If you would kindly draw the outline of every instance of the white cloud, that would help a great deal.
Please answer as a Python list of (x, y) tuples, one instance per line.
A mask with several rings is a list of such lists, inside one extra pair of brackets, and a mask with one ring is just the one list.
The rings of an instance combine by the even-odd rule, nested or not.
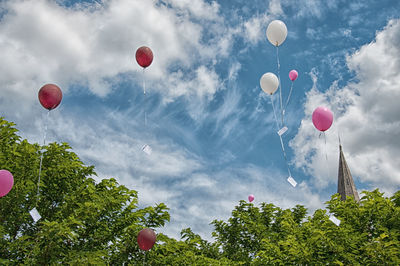
[[(357, 51), (347, 57), (347, 67), (355, 73), (355, 80), (349, 82), (344, 88), (339, 88), (336, 82), (324, 93), (317, 90), (317, 73), (311, 72), (314, 84), (313, 88), (307, 94), (307, 99), (305, 105), (305, 117), (302, 121), (298, 133), (291, 143), (296, 156), (295, 161), (296, 166), (304, 168), (307, 172), (313, 175), (319, 187), (325, 187), (330, 183), (336, 182), (338, 154), (338, 131), (341, 137), (346, 158), (353, 174), (363, 182), (370, 183), (372, 187), (378, 187), (386, 191), (392, 192), (400, 187), (400, 165), (398, 161), (400, 154), (400, 106), (398, 102), (400, 95), (400, 82), (398, 78), (400, 71), (400, 20), (391, 20), (385, 29), (377, 33), (375, 41), (363, 46)], [(334, 113), (334, 122), (332, 128), (327, 131), (327, 143), (326, 147), (331, 167), (326, 167), (325, 158), (324, 143), (318, 139), (318, 134), (312, 124), (311, 119), (312, 111), (320, 105), (324, 105), (330, 108)]]
[[(205, 65), (213, 64), (216, 55), (227, 56), (231, 45), (230, 37), (224, 36), (224, 28), (218, 15), (219, 7), (215, 2), (209, 4), (202, 1), (171, 1), (172, 5), (180, 8), (173, 9), (165, 5), (157, 5), (156, 1), (130, 0), (118, 0), (108, 1), (101, 5), (77, 5), (73, 8), (63, 7), (50, 0), (38, 0), (34, 1), (8, 1), (3, 4), (7, 12), (2, 19), (0, 26), (0, 47), (3, 52), (0, 68), (3, 74), (0, 79), (4, 94), (16, 97), (16, 101), (24, 101), (27, 110), (35, 103), (37, 90), (46, 83), (57, 83), (67, 94), (69, 86), (78, 84), (86, 86), (97, 96), (104, 97), (112, 91), (112, 84), (108, 81), (123, 73), (139, 74), (134, 72), (139, 70), (134, 58), (135, 49), (143, 45), (151, 46), (155, 58), (147, 73), (147, 77), (162, 85), (154, 86), (153, 89), (169, 97), (180, 96), (174, 90), (175, 81), (165, 84), (165, 78), (172, 74), (169, 69), (171, 65), (178, 65), (194, 79), (182, 82), (200, 82), (203, 86), (196, 90), (197, 95), (201, 97), (205, 96), (210, 98), (217, 89), (218, 77), (212, 69), (205, 69)], [(203, 42), (204, 27), (208, 27), (208, 33), (213, 39), (208, 43)], [(193, 70), (193, 62), (202, 64)], [(180, 93), (190, 93), (194, 90), (181, 90)], [(193, 19), (202, 19), (201, 23), (192, 22)], [(188, 14), (182, 15), (183, 10), (188, 10)]]
[(267, 23), (270, 19), (269, 16), (265, 15), (257, 16), (255, 16), (248, 20), (244, 22), (244, 31), (246, 38), (247, 41), (252, 44), (255, 44), (260, 41), (267, 38), (266, 37), (265, 32), (268, 25)]
[(241, 95), (239, 89), (235, 87), (229, 87), (224, 98), (223, 103), (219, 107), (210, 117), (214, 119), (211, 120), (216, 121), (215, 131), (221, 131), (224, 138), (230, 135), (233, 129), (241, 130), (237, 128), (237, 127), (242, 116), (245, 110), (240, 106)]
[[(266, 30), (268, 26), (269, 22), (278, 17), (283, 15), (283, 11), (281, 5), (280, 0), (273, 0), (269, 2), (269, 6), (265, 13), (255, 15), (251, 17), (243, 23), (243, 32), (246, 41), (253, 45), (254, 45), (263, 40), (267, 41), (266, 34)], [(294, 35), (294, 31), (288, 36), (296, 38), (290, 35)]]
[(269, 3), (269, 12), (273, 15), (278, 16), (283, 14), (283, 11), (281, 5), (280, 0), (271, 0)]

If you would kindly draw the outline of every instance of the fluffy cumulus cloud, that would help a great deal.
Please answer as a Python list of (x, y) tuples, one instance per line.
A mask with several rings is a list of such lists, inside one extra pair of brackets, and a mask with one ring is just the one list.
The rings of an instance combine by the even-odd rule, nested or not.
[[(313, 88), (308, 92), (305, 104), (305, 117), (302, 121), (298, 133), (291, 143), (296, 155), (295, 162), (296, 166), (302, 168), (314, 177), (319, 187), (325, 187), (330, 183), (336, 182), (336, 164), (330, 164), (331, 168), (325, 166), (326, 155), (334, 162), (338, 160), (338, 135), (340, 135), (346, 158), (353, 174), (357, 180), (370, 184), (371, 187), (363, 187), (367, 189), (377, 187), (389, 192), (396, 190), (400, 185), (400, 164), (398, 159), (400, 155), (400, 106), (398, 102), (400, 95), (400, 82), (398, 78), (400, 71), (400, 20), (391, 20), (383, 30), (377, 33), (374, 41), (363, 46), (357, 51), (347, 57), (347, 66), (354, 74), (354, 79), (343, 87), (339, 87), (337, 82), (333, 83), (327, 91), (323, 93), (318, 90), (318, 72), (314, 69), (310, 74), (314, 84)], [(334, 112), (334, 124), (326, 133), (327, 141), (325, 146), (323, 137), (319, 138), (311, 121), (311, 115), (314, 109), (321, 105), (329, 107)]]
[[(0, 67), (3, 74), (1, 80), (4, 95), (9, 95), (16, 102), (8, 102), (10, 106), (22, 101), (24, 104), (20, 111), (26, 113), (36, 100), (35, 95), (39, 87), (48, 82), (58, 83), (66, 93), (71, 85), (79, 85), (89, 89), (95, 96), (106, 97), (113, 89), (113, 81), (120, 74), (127, 73), (132, 76), (138, 75), (140, 70), (134, 61), (134, 50), (142, 45), (151, 46), (155, 56), (154, 62), (147, 74), (149, 79), (155, 80), (154, 85), (163, 81), (162, 86), (154, 86), (154, 89), (166, 95), (178, 96), (193, 91), (188, 89), (177, 94), (173, 89), (177, 80), (172, 79), (169, 84), (165, 84), (166, 76), (179, 77), (172, 68), (178, 66), (189, 74), (190, 80), (183, 80), (183, 83), (199, 81), (203, 86), (199, 86), (196, 91), (199, 96), (209, 97), (217, 90), (218, 77), (212, 67), (205, 71), (203, 65), (211, 64), (216, 54), (226, 54), (230, 48), (222, 34), (221, 20), (217, 16), (219, 8), (215, 2), (209, 4), (199, 0), (190, 4), (177, 1), (163, 2), (138, 0), (134, 1), (120, 0), (107, 1), (102, 5), (76, 5), (69, 8), (48, 0), (36, 1), (8, 1), (2, 4), (4, 12), (0, 23), (0, 46), (4, 55)], [(203, 43), (204, 31), (202, 24), (210, 27), (212, 40), (208, 43)]]

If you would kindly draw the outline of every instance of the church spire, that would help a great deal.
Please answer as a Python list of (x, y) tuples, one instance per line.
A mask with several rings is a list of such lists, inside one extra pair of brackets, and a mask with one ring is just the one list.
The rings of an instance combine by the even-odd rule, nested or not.
[(344, 157), (341, 144), (339, 144), (340, 152), (339, 159), (338, 180), (338, 189), (337, 194), (338, 192), (341, 196), (341, 200), (345, 200), (347, 196), (353, 196), (356, 201), (359, 202), (359, 197), (349, 168)]

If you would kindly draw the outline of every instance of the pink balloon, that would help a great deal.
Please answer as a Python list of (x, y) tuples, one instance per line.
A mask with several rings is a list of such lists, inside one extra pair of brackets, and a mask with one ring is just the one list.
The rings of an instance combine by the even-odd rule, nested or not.
[(333, 120), (333, 114), (328, 108), (319, 106), (321, 107), (316, 108), (313, 113), (312, 116), (312, 121), (315, 127), (319, 130), (323, 132), (327, 130), (331, 127)]
[(5, 170), (0, 170), (0, 197), (2, 197), (8, 194), (12, 188), (13, 186), (14, 180), (12, 175), (9, 171)]
[(298, 72), (295, 70), (291, 70), (289, 73), (289, 79), (290, 77), (291, 81), (295, 81), (296, 80), (298, 76)]
[(254, 194), (253, 196), (252, 194), (248, 196), (249, 203), (250, 202), (251, 202), (255, 199)]

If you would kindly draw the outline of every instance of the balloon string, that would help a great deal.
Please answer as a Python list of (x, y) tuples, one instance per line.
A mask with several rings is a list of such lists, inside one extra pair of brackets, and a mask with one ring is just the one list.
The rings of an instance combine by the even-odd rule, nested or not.
[(40, 194), (40, 189), (39, 191), (40, 185), (40, 181), (42, 168), (43, 154), (43, 148), (46, 144), (46, 138), (48, 126), (48, 122), (50, 111), (49, 109), (45, 118), (44, 125), (43, 142), (42, 149), (40, 150), (41, 154), (40, 159), (39, 172), (37, 186), (37, 195), (36, 206), (39, 200)]
[(324, 131), (323, 133), (324, 139), (325, 149), (325, 153), (326, 161), (328, 162), (327, 148), (326, 141), (326, 135)]
[(286, 109), (290, 100), (291, 95), (292, 93), (293, 87), (293, 83), (292, 81), (291, 86), (288, 98), (287, 99), (285, 106), (283, 110), (283, 115), (285, 115)]
[(291, 174), (288, 162), (287, 157), (285, 150), (284, 145), (282, 138), (281, 134), (280, 136), (279, 134), (282, 149), (284, 157), (288, 172), (288, 173), (291, 178)]
[(143, 266), (145, 265), (146, 252), (144, 250), (143, 253), (144, 251), (143, 262)]
[(145, 96), (146, 93), (145, 78), (145, 68), (143, 68), (142, 76), (143, 86), (143, 92)]
[(279, 129), (279, 125), (278, 120), (276, 114), (276, 113), (274, 105), (273, 96), (272, 94), (271, 97), (270, 97), (273, 110), (275, 120), (277, 128), (278, 131)]
[(144, 125), (146, 129), (147, 123), (147, 116), (146, 99), (146, 91), (145, 74), (145, 68), (143, 68), (142, 77), (143, 81), (143, 85), (144, 101)]
[[(278, 133), (280, 140), (281, 146), (283, 154), (287, 168), (289, 176), (291, 176), (291, 172), (289, 166), (286, 153), (284, 146), (283, 139), (282, 141), (282, 136), (279, 134)], [(279, 127), (278, 122), (274, 105), (272, 95), (271, 96), (271, 101), (276, 124), (279, 131)]]
[[(327, 147), (326, 140), (326, 135), (324, 131), (323, 134), (324, 138), (324, 142), (325, 148), (324, 146), (325, 152), (325, 154), (327, 166), (328, 166), (329, 166), (328, 161)], [(330, 169), (331, 168), (327, 167), (328, 169), (328, 178), (330, 175)]]
[(280, 108), (281, 112), (281, 124), (283, 128), (283, 112), (282, 95), (281, 83), (280, 76), (280, 64), (279, 57), (278, 46), (276, 46), (276, 51), (277, 63), (278, 73), (279, 89)]

